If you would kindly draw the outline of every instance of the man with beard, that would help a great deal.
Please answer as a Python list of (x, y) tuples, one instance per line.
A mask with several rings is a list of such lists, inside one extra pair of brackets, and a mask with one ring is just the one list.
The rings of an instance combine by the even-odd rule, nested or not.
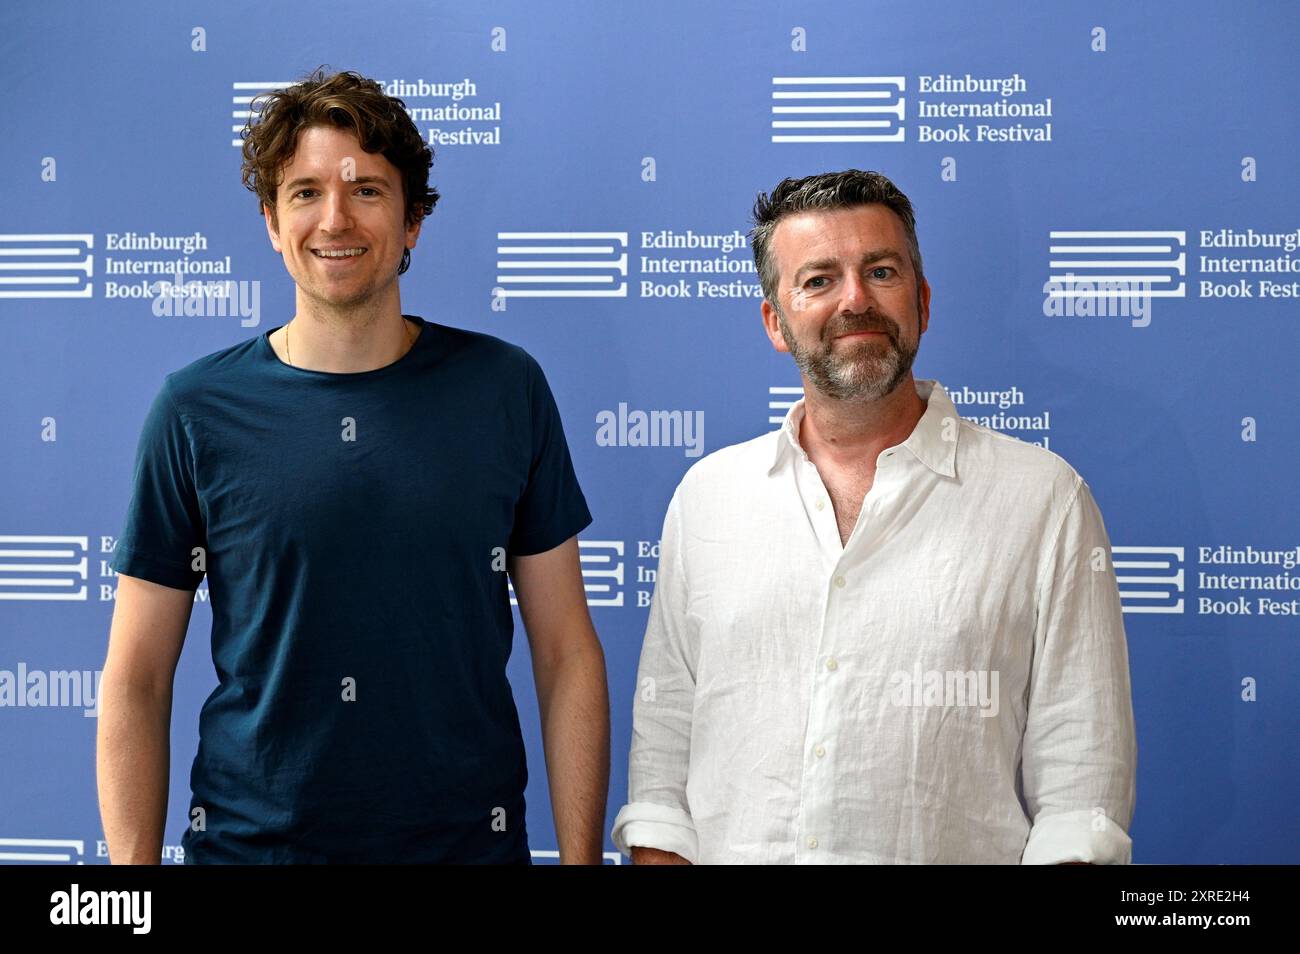
[(1125, 636), (1108, 537), (1088, 484), (1059, 456), (961, 419), (939, 382), (913, 379), (911, 368), (931, 313), (911, 202), (882, 174), (850, 170), (783, 182), (755, 203), (752, 248), (765, 297), (761, 310), (767, 336), (799, 367), (805, 392), (776, 432), (713, 453), (690, 468), (669, 504), (662, 535), (658, 575), (639, 668), (629, 769), (629, 801), (615, 820), (613, 841), (640, 863), (1128, 863), (1136, 752)]

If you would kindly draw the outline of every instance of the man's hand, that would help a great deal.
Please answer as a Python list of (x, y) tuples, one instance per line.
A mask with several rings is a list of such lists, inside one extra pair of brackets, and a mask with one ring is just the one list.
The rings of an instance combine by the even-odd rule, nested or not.
[(690, 865), (691, 863), (681, 856), (673, 852), (647, 847), (633, 846), (631, 856), (634, 865)]

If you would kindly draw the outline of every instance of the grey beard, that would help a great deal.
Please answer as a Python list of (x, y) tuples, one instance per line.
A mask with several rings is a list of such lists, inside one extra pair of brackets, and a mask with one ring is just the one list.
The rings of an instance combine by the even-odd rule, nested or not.
[[(783, 337), (798, 367), (821, 394), (836, 400), (866, 402), (877, 400), (893, 392), (910, 372), (917, 351), (895, 343), (892, 338), (883, 355), (838, 357), (830, 350), (805, 349), (795, 338), (783, 314), (778, 310), (779, 325)], [(879, 341), (868, 346), (874, 351)]]

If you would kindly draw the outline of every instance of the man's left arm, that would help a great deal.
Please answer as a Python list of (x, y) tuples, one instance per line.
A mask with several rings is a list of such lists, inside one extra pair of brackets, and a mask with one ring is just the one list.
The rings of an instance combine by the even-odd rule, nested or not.
[(548, 777), (561, 863), (601, 864), (609, 770), (609, 709), (604, 654), (589, 616), (581, 574), (577, 538), (573, 538), (544, 553), (511, 557), (509, 568), (532, 653)]
[(1022, 757), (1023, 793), (1032, 823), (1021, 861), (1025, 864), (1094, 863), (1129, 864), (1132, 845), (1128, 832), (1135, 805), (1136, 744), (1126, 639), (1110, 544), (1100, 513), (1087, 484), (1076, 475), (1073, 493), (1058, 527), (1053, 547), (1040, 575), (1034, 653)]

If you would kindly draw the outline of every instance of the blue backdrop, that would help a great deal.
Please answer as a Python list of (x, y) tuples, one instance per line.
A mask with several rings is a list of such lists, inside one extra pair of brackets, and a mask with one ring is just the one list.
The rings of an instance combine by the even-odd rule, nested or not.
[[(608, 822), (625, 801), (631, 703), (664, 509), (677, 481), (698, 456), (769, 430), (798, 395), (799, 374), (763, 337), (746, 221), (756, 193), (786, 177), (852, 167), (884, 171), (912, 198), (934, 303), (914, 371), (945, 384), (964, 415), (1060, 453), (1089, 481), (1105, 518), (1124, 597), (1139, 745), (1133, 860), (1146, 863), (1300, 862), (1296, 612), (1300, 607), (1295, 459), (1300, 417), (1290, 399), (1297, 353), (1297, 14), (1290, 3), (1218, 3), (1064, 5), (908, 3), (339, 3), (5, 3), (0, 41), (6, 122), (0, 172), (0, 859), (87, 862), (106, 860), (94, 786), (95, 685), (105, 654), (115, 580), (106, 566), (124, 518), (138, 429), (165, 373), (288, 321), (295, 290), (239, 177), (238, 133), (254, 96), (323, 64), (373, 76), (402, 98), (436, 153), (432, 179), (443, 194), (402, 281), (404, 312), (494, 334), (526, 347), (546, 369), (595, 521), (581, 538), (592, 614), (606, 651), (612, 699), (613, 766)], [(211, 616), (202, 587), (176, 681), (167, 859), (178, 861), (200, 707), (215, 682), (207, 644)], [(537, 861), (555, 848), (528, 651), (519, 627), (511, 673), (530, 751), (529, 828)], [(186, 279), (234, 281), (228, 314), (168, 314), (156, 292), (181, 261)], [(646, 447), (609, 421), (658, 410), (702, 426)]]

